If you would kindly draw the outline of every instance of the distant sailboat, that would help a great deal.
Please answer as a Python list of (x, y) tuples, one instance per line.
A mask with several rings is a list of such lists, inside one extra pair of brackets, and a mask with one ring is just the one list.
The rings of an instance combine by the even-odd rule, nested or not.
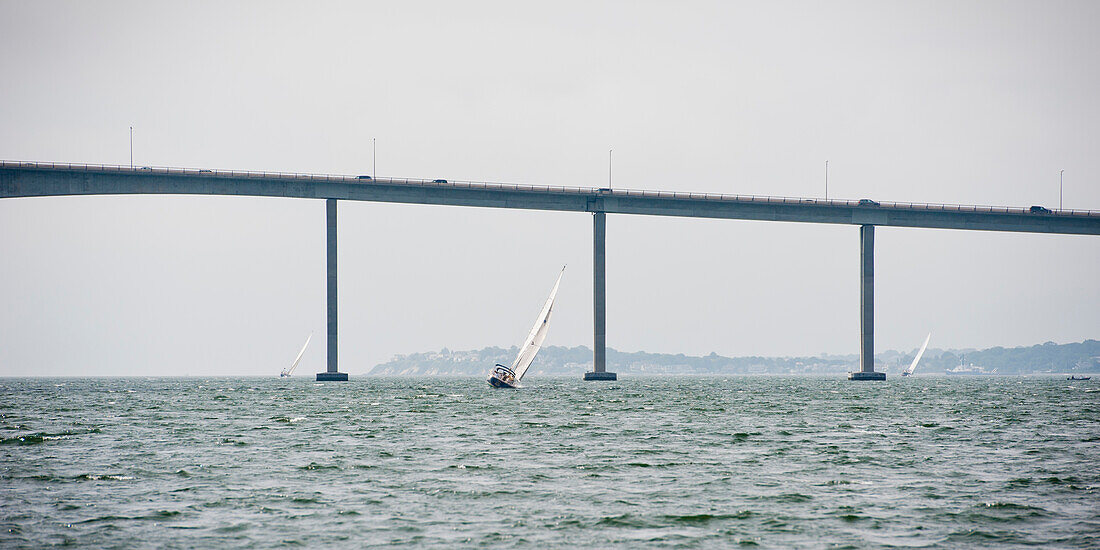
[(565, 268), (561, 272), (533, 327), (510, 368), (498, 363), (489, 375), (488, 382), (491, 386), (501, 388), (515, 388), (529, 368), (547, 336), (550, 319), (555, 299)]
[(284, 368), (280, 373), (280, 378), (286, 378), (291, 377), (293, 372), (298, 365), (304, 354), (309, 344), (313, 334), (311, 333), (291, 366), (288, 368)]
[(920, 349), (911, 364), (906, 370), (902, 372), (902, 377), (907, 377), (912, 375), (920, 360), (925, 352), (931, 337), (931, 333), (929, 333)]

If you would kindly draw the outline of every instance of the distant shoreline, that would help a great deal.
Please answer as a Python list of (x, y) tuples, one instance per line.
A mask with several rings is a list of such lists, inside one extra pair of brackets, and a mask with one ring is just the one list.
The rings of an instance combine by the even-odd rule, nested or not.
[[(1081, 342), (1062, 344), (1046, 343), (1027, 347), (954, 350), (928, 349), (913, 376), (966, 377), (1012, 376), (1049, 377), (1100, 375), (1100, 341), (1089, 339)], [(607, 369), (620, 375), (633, 377), (704, 376), (755, 376), (842, 377), (858, 368), (858, 355), (824, 355), (804, 357), (721, 356), (714, 353), (701, 356), (639, 352), (623, 352), (608, 347)], [(494, 363), (510, 364), (517, 353), (517, 348), (488, 347), (478, 350), (452, 351), (445, 348), (439, 351), (400, 355), (365, 371), (354, 366), (342, 366), (340, 370), (354, 377), (484, 377)], [(591, 368), (591, 350), (585, 346), (545, 346), (537, 357), (527, 376), (548, 377), (579, 377)], [(42, 374), (28, 375), (0, 374), (0, 379), (88, 379), (180, 378), (195, 379), (255, 378), (275, 377), (284, 365), (271, 365), (269, 374), (192, 374), (172, 375), (150, 374), (102, 374), (78, 376)], [(909, 352), (885, 351), (876, 355), (875, 369), (895, 378), (910, 364), (915, 354), (915, 349)], [(315, 380), (313, 371), (308, 368), (292, 380)]]
[[(1100, 341), (1089, 339), (1078, 343), (1058, 344), (1051, 342), (1026, 347), (950, 350), (929, 348), (920, 362), (915, 375), (974, 376), (1009, 376), (1030, 375), (1063, 376), (1100, 373)], [(858, 369), (858, 355), (824, 355), (803, 357), (721, 356), (714, 353), (702, 356), (640, 352), (624, 352), (607, 348), (607, 370), (631, 376), (746, 375), (837, 376)], [(495, 363), (510, 364), (518, 349), (489, 347), (478, 350), (425, 352), (398, 356), (363, 373), (370, 376), (482, 376)], [(529, 375), (546, 376), (575, 376), (591, 368), (591, 350), (585, 346), (568, 347), (545, 346), (532, 366)], [(885, 351), (876, 355), (875, 370), (898, 375), (910, 364), (916, 353), (915, 349), (909, 352)]]

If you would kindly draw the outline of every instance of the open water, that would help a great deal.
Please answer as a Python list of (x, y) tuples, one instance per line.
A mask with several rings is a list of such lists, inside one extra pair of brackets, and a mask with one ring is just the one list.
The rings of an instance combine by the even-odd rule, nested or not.
[(1095, 381), (998, 377), (893, 379), (884, 383), (855, 383), (837, 378), (732, 377), (726, 378), (628, 378), (612, 384), (532, 377), (521, 390), (493, 390), (480, 379), (354, 379), (350, 382), (319, 384), (307, 379), (197, 378), (0, 379), (0, 548), (36, 548), (56, 545), (92, 547), (365, 547), (395, 544), (446, 547), (852, 547), (1100, 547), (1100, 385)]

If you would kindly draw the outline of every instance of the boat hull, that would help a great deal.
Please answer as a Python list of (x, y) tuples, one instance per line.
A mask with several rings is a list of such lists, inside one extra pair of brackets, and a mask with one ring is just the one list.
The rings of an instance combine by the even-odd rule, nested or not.
[(510, 384), (494, 376), (490, 376), (488, 380), (488, 384), (493, 387), (498, 388), (514, 389), (517, 387)]

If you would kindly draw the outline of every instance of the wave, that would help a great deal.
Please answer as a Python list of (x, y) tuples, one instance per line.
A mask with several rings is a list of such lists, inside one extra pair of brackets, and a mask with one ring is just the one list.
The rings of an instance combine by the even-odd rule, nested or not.
[(160, 510), (146, 515), (132, 516), (107, 515), (74, 522), (74, 524), (84, 524), (119, 521), (141, 521), (148, 520), (161, 521), (182, 515), (180, 511)]
[(673, 523), (677, 523), (695, 525), (703, 525), (714, 521), (733, 520), (742, 520), (751, 518), (756, 515), (750, 510), (744, 510), (736, 513), (726, 514), (700, 514), (678, 515), (666, 515), (662, 516), (665, 520)]
[(29, 434), (24, 434), (7, 438), (0, 439), (0, 444), (9, 445), (32, 445), (44, 443), (48, 441), (64, 439), (75, 435), (94, 434), (100, 433), (100, 429), (94, 428), (86, 430), (73, 430), (54, 433), (44, 432), (37, 432)]
[(136, 477), (120, 474), (91, 474), (85, 473), (73, 477), (72, 479), (80, 481), (88, 481), (86, 480), (97, 481), (105, 480), (112, 481), (127, 481), (134, 480)]

